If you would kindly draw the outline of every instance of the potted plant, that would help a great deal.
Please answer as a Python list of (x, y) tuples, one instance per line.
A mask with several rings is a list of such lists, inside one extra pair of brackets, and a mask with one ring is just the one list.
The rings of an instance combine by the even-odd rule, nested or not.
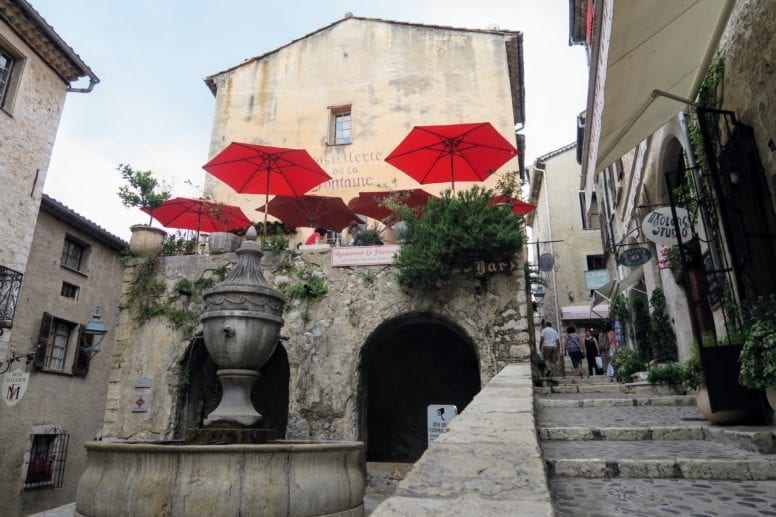
[(749, 305), (744, 344), (739, 358), (740, 366), (740, 383), (750, 388), (765, 391), (771, 408), (776, 410), (776, 294), (769, 297), (761, 297)]
[[(170, 189), (167, 184), (156, 179), (150, 170), (144, 171), (136, 170), (126, 164), (120, 164), (117, 168), (126, 184), (120, 187), (118, 193), (123, 205), (128, 208), (133, 207), (152, 209), (158, 206), (170, 197)], [(163, 245), (166, 234), (162, 229), (151, 227), (152, 217), (149, 215), (149, 224), (134, 225), (130, 227), (132, 234), (129, 244), (130, 251), (135, 255), (157, 253), (162, 250)]]

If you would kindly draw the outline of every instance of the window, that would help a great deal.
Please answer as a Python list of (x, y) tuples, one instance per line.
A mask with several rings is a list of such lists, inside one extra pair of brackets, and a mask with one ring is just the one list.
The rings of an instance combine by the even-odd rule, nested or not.
[(52, 428), (46, 432), (31, 434), (31, 445), (27, 459), (27, 468), (24, 485), (25, 490), (41, 488), (57, 488), (62, 487), (69, 439), (69, 435), (56, 428)]
[(605, 260), (604, 255), (589, 255), (586, 257), (587, 263), (587, 271), (595, 270), (606, 269)]
[(77, 300), (79, 292), (79, 287), (73, 284), (67, 282), (63, 282), (61, 292), (61, 296), (72, 299)]
[(0, 108), (10, 112), (13, 106), (19, 78), (22, 67), (24, 61), (21, 57), (5, 48), (0, 41)]
[(351, 134), (351, 105), (330, 108), (331, 118), (330, 116), (331, 123), (329, 141), (329, 145), (342, 145), (352, 143)]
[[(82, 338), (82, 327), (78, 324), (57, 318), (48, 313), (44, 313), (42, 319), (38, 342), (35, 354), (34, 363), (37, 368), (46, 371), (68, 373), (79, 376), (85, 376), (88, 372), (90, 359), (84, 348), (91, 344)], [(67, 364), (71, 365), (69, 373), (67, 370)]]
[(66, 237), (64, 243), (60, 263), (62, 266), (72, 270), (81, 272), (86, 269), (86, 258), (88, 254), (88, 247), (84, 244), (70, 237)]

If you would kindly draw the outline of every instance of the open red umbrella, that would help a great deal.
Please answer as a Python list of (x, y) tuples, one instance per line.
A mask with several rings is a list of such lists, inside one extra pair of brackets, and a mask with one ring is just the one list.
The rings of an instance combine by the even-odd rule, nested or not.
[(150, 215), (165, 227), (192, 230), (208, 232), (221, 231), (226, 231), (245, 228), (252, 223), (238, 206), (226, 205), (202, 198), (190, 198), (176, 197), (165, 201), (154, 209), (142, 208), (140, 209)]
[[(270, 194), (288, 196), (301, 196), (316, 186), (332, 179), (304, 149), (281, 148), (255, 144), (232, 142), (203, 166), (206, 171), (227, 184), (239, 193), (250, 194), (265, 194), (265, 207)], [(266, 229), (266, 211), (264, 221)]]
[(532, 212), (536, 207), (536, 206), (516, 198), (504, 195), (493, 196), (489, 204), (512, 204), (512, 213), (516, 215), (526, 215)]
[(423, 126), (415, 126), (401, 143), (395, 148), (385, 160), (415, 179), (421, 184), (451, 182), (454, 191), (455, 181), (483, 181), (511, 158), (517, 155), (517, 151), (489, 122), (445, 125)]
[(265, 211), (281, 220), (287, 227), (323, 227), (330, 230), (340, 231), (348, 226), (353, 221), (362, 222), (358, 216), (346, 206), (343, 200), (339, 197), (306, 195), (298, 197), (276, 196), (266, 205), (257, 209)]
[(366, 192), (360, 192), (358, 197), (352, 199), (348, 204), (352, 211), (378, 220), (384, 220), (392, 214), (392, 210), (382, 205), (383, 201), (392, 196), (396, 196), (405, 205), (419, 213), (428, 202), (434, 196), (421, 189), (409, 189), (405, 190)]

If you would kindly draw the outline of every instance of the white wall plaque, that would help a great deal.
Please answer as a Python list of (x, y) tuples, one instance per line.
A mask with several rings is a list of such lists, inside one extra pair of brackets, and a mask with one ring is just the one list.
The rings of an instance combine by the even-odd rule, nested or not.
[(457, 414), (457, 407), (454, 405), (431, 404), (427, 406), (428, 445), (441, 434), (446, 432), (448, 425)]
[(148, 412), (150, 403), (150, 393), (134, 393), (132, 398), (131, 409), (132, 412)]
[(365, 265), (384, 265), (393, 264), (396, 256), (401, 248), (399, 245), (380, 245), (378, 246), (354, 246), (335, 248), (331, 248), (331, 261), (332, 267), (362, 266)]
[(5, 374), (2, 385), (2, 393), (3, 399), (8, 406), (13, 406), (21, 400), (25, 393), (27, 388), (30, 373), (23, 370), (17, 367), (12, 371)]

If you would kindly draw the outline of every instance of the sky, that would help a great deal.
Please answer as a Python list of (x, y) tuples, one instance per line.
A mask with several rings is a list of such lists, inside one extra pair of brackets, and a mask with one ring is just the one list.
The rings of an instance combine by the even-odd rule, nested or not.
[(198, 197), (206, 175), (201, 167), (206, 162), (215, 100), (202, 79), (278, 47), (343, 18), (348, 11), (357, 16), (477, 29), (492, 27), (523, 32), (526, 94), (526, 165), (542, 155), (576, 141), (576, 115), (584, 109), (586, 101), (587, 64), (583, 47), (568, 45), (568, 0), (375, 0), (356, 2), (350, 0), (265, 2), (245, 0), (135, 0), (131, 2), (116, 0), (28, 0), (55, 30), (79, 55), (101, 80), (90, 94), (68, 93), (43, 191), (121, 238), (129, 239), (131, 225), (148, 222), (138, 208), (123, 208), (117, 193), (122, 181), (116, 167), (124, 162), (136, 169), (151, 170), (171, 185), (174, 196)]

